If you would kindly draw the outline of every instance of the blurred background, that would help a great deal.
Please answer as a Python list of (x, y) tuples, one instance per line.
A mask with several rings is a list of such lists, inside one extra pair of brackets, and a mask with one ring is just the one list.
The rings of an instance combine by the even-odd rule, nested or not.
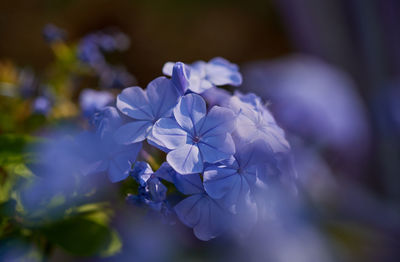
[[(88, 62), (101, 81), (75, 77), (87, 72), (70, 61), (71, 53), (83, 51), (84, 39), (95, 32), (123, 33), (129, 44), (106, 56), (110, 64), (118, 65), (118, 80), (113, 74), (112, 83), (119, 81), (119, 88), (135, 84), (145, 87), (149, 81), (160, 75), (163, 64), (168, 61), (190, 62), (221, 56), (240, 66), (244, 81), (239, 90), (243, 92), (255, 92), (267, 102), (278, 122), (285, 130), (292, 146), (300, 191), (305, 195), (296, 208), (288, 207), (289, 215), (302, 221), (295, 230), (264, 228), (265, 236), (252, 236), (255, 242), (278, 243), (288, 248), (261, 252), (263, 247), (243, 247), (243, 243), (232, 243), (227, 240), (218, 240), (205, 243), (188, 237), (185, 230), (177, 235), (168, 231), (160, 239), (155, 225), (144, 224), (152, 229), (149, 237), (142, 230), (132, 230), (134, 235), (146, 235), (147, 242), (136, 239), (132, 243), (132, 250), (160, 250), (160, 257), (137, 251), (143, 258), (136, 261), (168, 261), (172, 259), (187, 261), (225, 261), (229, 259), (257, 261), (398, 261), (400, 246), (400, 68), (400, 2), (395, 0), (378, 1), (370, 0), (172, 0), (168, 1), (120, 0), (1, 0), (0, 5), (0, 80), (2, 88), (2, 114), (0, 124), (3, 148), (16, 146), (3, 137), (8, 133), (37, 135), (47, 120), (27, 118), (20, 108), (13, 127), (6, 112), (17, 112), (4, 97), (9, 97), (9, 84), (34, 83), (32, 103), (40, 103), (36, 98), (54, 96), (67, 97), (74, 105), (65, 106), (67, 113), (51, 114), (51, 118), (76, 116), (82, 88), (99, 88), (108, 78), (98, 72), (98, 68)], [(49, 258), (67, 261), (78, 258), (61, 251)], [(240, 245), (242, 253), (221, 251), (227, 242), (232, 246)], [(63, 31), (50, 33), (44, 30), (50, 23)], [(129, 224), (127, 217), (118, 216), (113, 223)], [(58, 91), (48, 95), (45, 86), (55, 86)], [(6, 257), (0, 245), (0, 260)], [(128, 260), (123, 255), (115, 261)], [(8, 172), (6, 167), (2, 167), (2, 174)], [(66, 74), (75, 74), (72, 80)], [(169, 243), (173, 238), (177, 245)], [(56, 34), (59, 40), (51, 39)]]

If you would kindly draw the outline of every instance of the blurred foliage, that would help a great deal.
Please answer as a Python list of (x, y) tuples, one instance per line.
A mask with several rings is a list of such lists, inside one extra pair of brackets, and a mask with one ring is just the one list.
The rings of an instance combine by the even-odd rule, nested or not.
[[(29, 209), (30, 199), (25, 199), (23, 195), (25, 189), (30, 187), (33, 182), (41, 179), (40, 169), (41, 161), (37, 153), (37, 148), (47, 144), (50, 140), (43, 138), (49, 129), (53, 129), (59, 126), (68, 126), (70, 121), (80, 122), (77, 99), (81, 87), (76, 84), (78, 79), (96, 79), (95, 75), (89, 67), (78, 60), (76, 53), (76, 43), (67, 44), (66, 42), (59, 41), (49, 45), (54, 55), (54, 61), (42, 75), (36, 75), (29, 71), (20, 68), (8, 61), (0, 61), (0, 260), (37, 261), (47, 260), (55, 248), (60, 248), (75, 256), (110, 256), (120, 251), (122, 243), (117, 232), (110, 227), (111, 218), (114, 214), (109, 202), (105, 202), (99, 197), (100, 193), (94, 188), (81, 197), (78, 185), (85, 181), (77, 181), (77, 187), (69, 196), (62, 192), (42, 200), (38, 209)], [(38, 95), (45, 95), (52, 100), (52, 107), (48, 113), (34, 111), (34, 103)]]

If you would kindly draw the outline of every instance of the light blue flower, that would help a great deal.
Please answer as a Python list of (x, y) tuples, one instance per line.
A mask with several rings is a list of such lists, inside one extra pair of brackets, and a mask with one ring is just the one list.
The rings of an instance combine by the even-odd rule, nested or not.
[(235, 92), (235, 95), (230, 99), (229, 106), (237, 115), (236, 127), (233, 134), (236, 139), (241, 141), (241, 143), (250, 143), (258, 139), (263, 140), (267, 143), (271, 151), (275, 153), (282, 153), (287, 152), (290, 148), (289, 144), (285, 137), (284, 132), (277, 124), (273, 116), (263, 104), (260, 98), (253, 94), (244, 95), (239, 92)]
[(167, 118), (172, 116), (172, 111), (178, 100), (179, 96), (178, 90), (183, 89), (184, 81), (182, 78), (184, 68), (178, 64), (171, 80), (165, 77), (159, 77), (148, 84), (146, 91), (145, 91), (139, 87), (130, 87), (123, 90), (117, 99), (117, 108), (125, 115), (133, 119), (133, 121), (124, 125), (116, 131), (115, 138), (118, 143), (125, 144), (140, 142), (148, 138), (150, 143), (154, 144), (158, 144), (156, 140), (152, 137), (152, 129), (157, 120), (161, 118)]
[[(207, 63), (203, 61), (198, 61), (190, 65), (189, 84), (188, 89), (196, 93), (202, 93), (208, 89), (212, 87), (226, 85), (239, 86), (242, 82), (242, 77), (239, 71), (237, 65), (233, 64), (221, 57), (216, 57), (211, 60)], [(164, 66), (162, 71), (165, 75), (172, 76), (174, 63), (168, 61)]]
[(122, 119), (118, 111), (115, 107), (108, 106), (100, 110), (94, 114), (90, 120), (90, 124), (95, 128), (95, 132), (97, 136), (101, 139), (111, 139), (116, 129), (120, 127), (122, 123)]
[(182, 193), (186, 195), (196, 194), (205, 192), (204, 191), (201, 178), (199, 174), (193, 174), (183, 175), (178, 173), (165, 161), (155, 173), (156, 176), (174, 184), (177, 189)]
[(52, 106), (50, 101), (47, 97), (43, 96), (38, 96), (34, 101), (32, 106), (35, 113), (40, 114), (47, 115), (50, 111)]
[(143, 143), (137, 143), (126, 145), (120, 145), (114, 142), (111, 138), (101, 139), (92, 133), (84, 132), (77, 138), (81, 145), (82, 149), (86, 151), (86, 156), (88, 163), (82, 170), (82, 174), (86, 175), (106, 172), (111, 182), (118, 182), (127, 178), (130, 173), (132, 164), (136, 161), (137, 156), (141, 149)]
[(258, 157), (254, 155), (258, 153), (252, 144), (248, 144), (237, 148), (237, 152), (232, 158), (217, 165), (212, 165), (206, 168), (203, 175), (205, 191), (214, 199), (221, 199), (225, 206), (235, 213), (238, 205), (243, 204), (251, 206), (253, 202), (251, 192), (251, 187), (256, 183), (258, 169), (262, 163), (258, 162), (257, 163)]
[(89, 117), (90, 117), (95, 113), (101, 110), (108, 105), (110, 105), (113, 100), (114, 100), (114, 96), (110, 92), (104, 91), (99, 91), (91, 89), (85, 89), (80, 93), (79, 102), (80, 102), (80, 106), (84, 116)]
[(192, 195), (186, 198), (176, 205), (174, 209), (180, 221), (189, 227), (193, 228), (194, 235), (201, 240), (207, 241), (216, 237), (225, 231), (228, 225), (229, 213), (213, 199), (209, 197), (206, 193)]
[(153, 129), (153, 136), (162, 143), (165, 148), (170, 152), (167, 155), (167, 161), (179, 174), (189, 174), (202, 172), (204, 167), (204, 162), (213, 163), (227, 159), (235, 153), (235, 147), (230, 132), (233, 130), (235, 117), (233, 112), (227, 108), (215, 106), (206, 114), (206, 104), (204, 100), (201, 96), (194, 93), (183, 96), (173, 111), (174, 119), (170, 118), (163, 118), (157, 121)]
[(217, 201), (209, 197), (204, 190), (202, 182), (198, 174), (185, 175), (181, 175), (169, 169), (168, 165), (164, 164), (162, 168), (165, 172), (169, 172), (171, 176), (170, 177), (179, 183), (178, 189), (185, 194), (192, 195), (179, 202), (174, 208), (175, 212), (180, 221), (187, 226), (194, 229), (193, 230), (197, 238), (206, 241), (215, 238), (225, 231), (228, 225), (230, 215), (224, 207), (220, 205)]

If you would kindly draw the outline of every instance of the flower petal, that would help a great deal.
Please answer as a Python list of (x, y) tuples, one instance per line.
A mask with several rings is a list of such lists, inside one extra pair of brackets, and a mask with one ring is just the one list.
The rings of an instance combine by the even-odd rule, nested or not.
[(196, 237), (202, 240), (206, 241), (216, 237), (222, 233), (225, 229), (227, 225), (227, 214), (215, 201), (211, 199), (205, 194), (196, 194), (185, 199), (176, 205), (175, 208), (176, 213), (179, 219), (186, 225), (193, 228), (194, 233)]
[(175, 64), (174, 62), (166, 62), (163, 67), (162, 70), (163, 74), (168, 76), (172, 76), (173, 68)]
[(158, 177), (174, 184), (177, 189), (182, 193), (186, 195), (197, 194), (204, 192), (203, 183), (201, 179), (199, 174), (194, 174), (182, 175), (178, 173), (165, 161), (160, 167), (154, 174)]
[(242, 77), (239, 71), (237, 66), (222, 58), (214, 58), (208, 62), (206, 69), (207, 75), (207, 79), (214, 84), (218, 86), (225, 85), (230, 84), (228, 85), (239, 86), (242, 82)]
[(158, 77), (149, 83), (146, 90), (147, 97), (152, 109), (152, 114), (155, 120), (162, 117), (169, 117), (172, 115), (172, 111), (173, 107), (177, 104), (179, 95), (178, 92), (171, 81), (165, 77)]
[(152, 120), (153, 118), (151, 107), (149, 103), (145, 92), (139, 87), (135, 86), (136, 87), (132, 87), (126, 88), (118, 95), (116, 104), (118, 109), (124, 114), (132, 118), (140, 120)]
[(141, 150), (142, 144), (140, 143), (137, 143), (126, 146), (118, 146), (116, 150), (112, 154), (109, 161), (109, 166), (108, 173), (109, 179), (113, 182), (117, 182), (123, 180), (129, 176), (129, 171), (131, 170), (131, 166), (135, 161), (140, 150)]
[(174, 119), (166, 118), (160, 118), (155, 124), (152, 131), (152, 136), (155, 138), (154, 142), (158, 144), (158, 140), (163, 144), (159, 146), (165, 147), (171, 150), (175, 149), (182, 145), (186, 144), (188, 134), (182, 129)]
[(211, 166), (204, 171), (203, 177), (204, 183), (204, 187), (206, 191), (212, 198), (219, 199), (225, 196), (233, 187), (236, 182), (237, 170), (227, 167), (223, 167)]
[(198, 143), (199, 149), (203, 157), (205, 162), (214, 163), (222, 160), (227, 159), (235, 153), (235, 147), (234, 142), (230, 134), (223, 134), (219, 135), (211, 136), (206, 136), (202, 138), (202, 140)]
[(181, 174), (186, 174), (201, 173), (203, 170), (203, 160), (200, 154), (199, 150), (197, 146), (192, 144), (186, 144), (168, 153), (167, 157), (167, 161), (174, 169), (176, 171)]
[(206, 113), (206, 104), (203, 98), (196, 94), (189, 94), (182, 97), (178, 104), (174, 109), (174, 115), (176, 120), (181, 127), (189, 133), (193, 135), (197, 135), (198, 129), (202, 126)]
[(218, 106), (214, 106), (208, 113), (203, 125), (199, 131), (202, 136), (208, 135), (212, 136), (213, 135), (224, 134), (228, 132), (232, 132), (235, 126), (235, 115), (233, 111), (227, 108)]
[(118, 129), (116, 131), (114, 135), (114, 138), (117, 143), (122, 144), (126, 144), (135, 143), (143, 141), (151, 130), (152, 126), (152, 123), (148, 121), (133, 121), (122, 126)]
[(200, 205), (198, 205), (200, 200), (203, 198), (203, 194), (197, 194), (186, 198), (177, 204), (174, 209), (175, 209), (177, 215), (181, 222), (188, 226), (189, 227), (193, 227), (198, 224), (200, 219), (201, 213)]
[(181, 62), (178, 62), (174, 65), (171, 79), (176, 88), (176, 90), (181, 94), (179, 95), (184, 95), (189, 85), (189, 80), (190, 70), (188, 66)]

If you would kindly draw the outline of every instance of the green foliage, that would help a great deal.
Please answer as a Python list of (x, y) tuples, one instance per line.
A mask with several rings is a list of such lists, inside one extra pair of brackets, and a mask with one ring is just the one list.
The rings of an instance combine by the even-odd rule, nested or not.
[(87, 218), (78, 216), (70, 218), (57, 222), (46, 227), (42, 231), (48, 240), (64, 249), (72, 254), (82, 256), (90, 256), (96, 254), (101, 254), (110, 255), (118, 251), (121, 245), (118, 236), (108, 227), (93, 221)]

